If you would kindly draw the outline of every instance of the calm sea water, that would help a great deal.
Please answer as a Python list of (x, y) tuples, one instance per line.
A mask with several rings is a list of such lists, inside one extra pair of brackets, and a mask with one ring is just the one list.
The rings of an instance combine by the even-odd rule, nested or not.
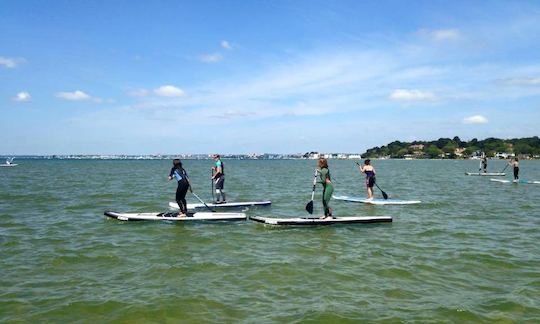
[[(367, 215), (392, 215), (394, 223), (304, 228), (273, 228), (250, 222), (195, 224), (163, 222), (123, 222), (106, 218), (102, 211), (166, 211), (168, 202), (174, 200), (175, 183), (166, 181), (171, 161), (42, 161), (18, 160), (19, 166), (0, 170), (0, 322), (179, 322), (366, 322), (540, 322), (540, 185), (492, 183), (488, 177), (466, 177), (463, 172), (478, 170), (478, 161), (396, 160), (374, 161), (379, 185), (393, 198), (422, 200), (423, 204), (410, 206), (371, 206), (335, 201), (331, 202), (336, 216)], [(304, 208), (310, 197), (314, 161), (226, 161), (228, 201), (272, 199), (272, 207), (246, 210), (249, 215), (280, 216), (308, 216)], [(351, 161), (329, 161), (336, 194), (364, 195), (363, 179)], [(195, 192), (207, 199), (211, 198), (210, 161), (184, 161), (192, 179)], [(540, 161), (522, 161), (520, 174), (523, 179), (540, 180)], [(504, 169), (504, 161), (490, 161), (489, 169), (494, 172)], [(319, 189), (316, 196), (315, 213), (322, 214)]]

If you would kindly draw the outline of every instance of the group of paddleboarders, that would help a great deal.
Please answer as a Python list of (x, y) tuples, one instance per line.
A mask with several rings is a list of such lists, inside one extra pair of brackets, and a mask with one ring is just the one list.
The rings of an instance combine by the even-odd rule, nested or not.
[[(184, 168), (180, 159), (174, 159), (173, 164), (168, 177), (169, 181), (174, 179), (178, 182), (175, 199), (180, 209), (179, 217), (185, 217), (188, 211), (187, 207), (186, 196), (188, 190), (192, 192), (191, 182), (187, 172)], [(330, 203), (334, 189), (332, 184), (330, 172), (328, 166), (328, 162), (326, 158), (319, 158), (316, 173), (317, 178), (316, 183), (321, 184), (323, 188), (322, 199), (324, 210), (324, 215), (320, 218), (332, 218), (332, 210)], [(215, 204), (219, 204), (226, 203), (226, 198), (224, 190), (225, 175), (224, 168), (224, 164), (219, 154), (213, 154), (214, 165), (211, 167), (212, 173), (211, 179), (212, 184), (215, 188), (216, 198)], [(366, 159), (361, 167), (359, 164), (359, 171), (366, 174), (365, 184), (366, 184), (368, 199), (373, 199), (373, 187), (375, 183), (375, 170), (371, 163), (370, 159)]]
[[(187, 203), (185, 198), (188, 190), (192, 192), (191, 182), (188, 175), (181, 162), (180, 159), (174, 159), (173, 164), (168, 177), (168, 181), (174, 179), (178, 182), (175, 199), (180, 209), (179, 217), (185, 217), (187, 214)], [(224, 187), (225, 176), (224, 169), (224, 165), (219, 154), (214, 154), (213, 157), (215, 164), (211, 167), (212, 173), (211, 181), (215, 189), (217, 200), (213, 203), (221, 204), (226, 202)]]

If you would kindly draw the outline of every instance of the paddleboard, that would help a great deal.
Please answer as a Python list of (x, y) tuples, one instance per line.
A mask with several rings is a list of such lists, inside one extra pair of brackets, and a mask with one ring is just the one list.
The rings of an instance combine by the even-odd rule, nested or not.
[(515, 183), (532, 184), (540, 184), (540, 181), (535, 181), (521, 180), (510, 180), (494, 179), (490, 179), (490, 181), (504, 183)]
[(360, 197), (356, 197), (341, 195), (342, 196), (334, 195), (333, 196), (334, 199), (344, 201), (361, 203), (377, 205), (403, 205), (418, 204), (422, 202), (418, 200), (409, 200), (387, 199), (388, 200), (380, 199), (369, 199)]
[(0, 167), (13, 167), (19, 165), (17, 164), (0, 164)]
[(392, 222), (392, 216), (364, 216), (342, 217), (330, 218), (326, 219), (314, 218), (275, 218), (256, 216), (250, 216), (249, 219), (253, 221), (269, 225), (281, 225), (302, 226), (327, 225), (344, 224), (367, 223)]
[(473, 172), (465, 172), (465, 175), (472, 176), (505, 176), (506, 174), (507, 173), (502, 173), (498, 172), (498, 173), (493, 172), (491, 173)]
[(122, 213), (111, 211), (106, 211), (103, 215), (116, 219), (124, 221), (153, 221), (157, 220), (180, 221), (227, 221), (246, 220), (247, 216), (243, 213), (222, 213), (204, 212), (190, 213), (185, 217), (178, 217), (178, 212), (156, 213)]
[[(211, 208), (239, 208), (253, 206), (267, 206), (271, 205), (271, 201), (259, 201), (255, 202), (231, 202), (219, 204), (213, 203), (207, 203), (206, 205)], [(201, 209), (207, 209), (205, 205), (201, 203), (189, 204), (188, 202), (187, 206), (188, 210)], [(176, 209), (180, 209), (176, 202), (169, 202), (169, 207)]]

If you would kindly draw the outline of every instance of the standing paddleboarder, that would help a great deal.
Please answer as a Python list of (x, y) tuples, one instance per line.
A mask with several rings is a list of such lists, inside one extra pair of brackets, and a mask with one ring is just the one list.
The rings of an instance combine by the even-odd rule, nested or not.
[(168, 177), (169, 182), (173, 178), (177, 180), (178, 184), (176, 192), (176, 201), (179, 207), (180, 211), (178, 217), (186, 217), (187, 213), (187, 203), (185, 198), (188, 188), (192, 193), (191, 185), (187, 173), (183, 167), (180, 159), (173, 159), (173, 166)]
[(487, 174), (487, 156), (486, 158), (485, 154), (481, 160), (481, 168), (485, 174), (486, 172)]
[(224, 165), (220, 158), (220, 154), (214, 154), (213, 159), (216, 165), (212, 166), (212, 170), (215, 172), (211, 178), (215, 185), (216, 199), (216, 204), (226, 203), (226, 199), (224, 191), (224, 184), (225, 178), (224, 169)]
[(364, 162), (364, 165), (360, 166), (359, 167), (360, 172), (366, 174), (366, 179), (365, 181), (367, 189), (367, 198), (369, 199), (373, 199), (373, 187), (375, 183), (376, 179), (375, 178), (375, 170), (371, 163), (370, 159), (366, 159)]
[(508, 163), (513, 167), (514, 182), (519, 180), (519, 162), (517, 157), (513, 159), (514, 160)]
[(319, 179), (316, 183), (321, 183), (323, 187), (322, 201), (324, 209), (324, 217), (321, 217), (321, 219), (332, 218), (332, 209), (329, 204), (330, 200), (331, 200), (334, 189), (331, 181), (330, 172), (329, 172), (327, 159), (321, 157), (318, 162), (319, 173)]

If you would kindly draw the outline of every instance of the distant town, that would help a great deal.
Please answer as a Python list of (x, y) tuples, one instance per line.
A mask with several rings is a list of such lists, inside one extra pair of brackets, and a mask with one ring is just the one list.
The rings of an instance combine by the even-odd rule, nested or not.
[[(345, 160), (370, 158), (377, 159), (479, 159), (484, 157), (495, 159), (507, 159), (515, 157), (522, 159), (540, 159), (540, 140), (537, 136), (528, 138), (512, 139), (505, 140), (493, 138), (489, 138), (480, 141), (475, 139), (466, 142), (457, 137), (451, 138), (443, 138), (433, 141), (423, 141), (405, 142), (395, 141), (383, 146), (369, 149), (363, 153), (326, 153), (313, 151), (304, 153), (283, 154), (273, 153), (226, 154), (220, 156), (225, 159), (252, 160), (314, 159), (323, 157), (329, 159), (341, 159)], [(61, 159), (124, 160), (158, 160), (179, 158), (184, 159), (203, 160), (212, 158), (212, 154), (180, 154), (161, 154), (139, 155), (111, 154), (113, 155), (93, 154), (47, 155), (20, 155), (14, 157), (20, 159)], [(3, 156), (4, 159), (14, 156)]]
[[(161, 154), (139, 155), (126, 155), (122, 154), (116, 155), (86, 154), (75, 155), (74, 153), (69, 155), (25, 155), (15, 156), (16, 158), (23, 159), (58, 159), (62, 160), (69, 159), (81, 160), (85, 159), (100, 160), (162, 160), (178, 158), (183, 159), (199, 160), (212, 159), (212, 154)], [(251, 160), (272, 160), (295, 159), (317, 159), (321, 157), (329, 159), (361, 159), (361, 154), (357, 153), (330, 153), (308, 152), (306, 153), (283, 154), (265, 153), (235, 154), (223, 154), (220, 156), (224, 159)], [(8, 158), (14, 156), (4, 156), (3, 159)]]

